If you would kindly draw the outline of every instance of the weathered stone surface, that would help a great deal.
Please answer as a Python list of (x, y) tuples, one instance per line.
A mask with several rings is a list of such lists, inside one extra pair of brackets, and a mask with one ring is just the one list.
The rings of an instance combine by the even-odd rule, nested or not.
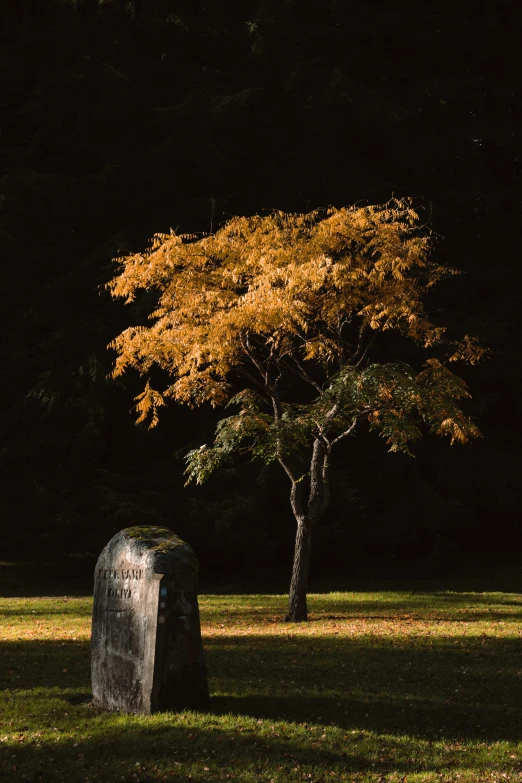
[(122, 531), (112, 538), (99, 557), (95, 572), (92, 636), (92, 679), (93, 703), (103, 709), (145, 714), (157, 711), (204, 708), (208, 703), (208, 687), (201, 638), (197, 593), (198, 564), (192, 548), (167, 528), (149, 527), (133, 527)]

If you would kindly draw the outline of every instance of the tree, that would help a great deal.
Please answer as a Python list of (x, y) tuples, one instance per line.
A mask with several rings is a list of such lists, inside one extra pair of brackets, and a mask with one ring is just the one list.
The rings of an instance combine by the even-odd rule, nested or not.
[[(465, 443), (481, 434), (459, 404), (469, 395), (465, 382), (449, 370), (448, 363), (460, 360), (475, 363), (484, 352), (474, 337), (466, 336), (458, 342), (430, 318), (425, 309), (426, 294), (436, 282), (457, 272), (431, 260), (432, 236), (413, 208), (411, 200), (393, 200), (383, 205), (320, 210), (304, 214), (273, 213), (267, 216), (235, 217), (210, 236), (156, 234), (148, 251), (117, 259), (122, 269), (108, 285), (111, 295), (132, 302), (140, 289), (159, 291), (159, 301), (150, 316), (153, 325), (129, 327), (109, 345), (118, 352), (113, 373), (116, 377), (133, 367), (146, 376), (154, 364), (168, 371), (169, 385), (160, 393), (148, 381), (137, 399), (138, 421), (158, 422), (158, 410), (168, 398), (190, 406), (226, 404), (240, 410), (218, 422), (214, 443), (191, 451), (187, 457), (188, 481), (202, 482), (237, 453), (248, 453), (267, 462), (278, 461), (290, 480), (290, 501), (297, 527), (287, 620), (307, 620), (307, 582), (313, 529), (330, 503), (330, 458), (335, 447), (358, 430), (375, 430), (386, 439), (390, 451), (410, 453), (409, 446), (427, 428), (437, 435), (448, 436), (452, 443)], [(404, 361), (369, 362), (378, 338), (391, 331), (434, 353), (418, 371)]]

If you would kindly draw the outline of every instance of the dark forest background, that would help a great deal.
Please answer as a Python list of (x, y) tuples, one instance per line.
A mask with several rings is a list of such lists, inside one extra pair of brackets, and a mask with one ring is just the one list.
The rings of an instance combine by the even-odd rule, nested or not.
[(345, 0), (206, 0), (4, 0), (0, 4), (0, 158), (1, 162), (0, 255), (2, 266), (1, 459), (2, 558), (58, 558), (73, 571), (87, 565), (117, 530), (135, 524), (167, 524), (195, 547), (205, 579), (242, 578), (289, 573), (294, 530), (285, 477), (276, 467), (240, 464), (201, 487), (183, 488), (184, 453), (211, 438), (219, 412), (170, 407), (154, 432), (135, 425), (131, 407), (143, 384), (137, 375), (116, 383), (107, 379), (114, 358), (105, 346), (125, 327), (146, 317), (147, 296), (131, 307), (112, 301), (102, 286), (114, 275), (113, 257), (144, 248), (154, 232), (211, 232), (230, 216), (274, 209), (303, 212), (321, 206), (384, 202), (392, 196), (413, 196), (440, 238), (435, 251), (443, 261), (466, 272), (441, 286), (430, 306), (441, 311), (441, 320), (479, 337), (492, 351), (491, 359), (477, 368), (461, 370), (474, 395), (469, 408), (486, 437), (474, 446), (454, 447), (429, 437), (416, 448), (416, 460), (389, 454), (378, 437), (350, 441), (336, 461), (334, 503), (315, 534), (312, 575), (364, 573), (426, 575), (517, 559), (522, 542), (520, 423), (520, 238), (521, 178), (519, 53), (522, 13), (517, 3), (446, 0), (434, 3), (349, 2)]

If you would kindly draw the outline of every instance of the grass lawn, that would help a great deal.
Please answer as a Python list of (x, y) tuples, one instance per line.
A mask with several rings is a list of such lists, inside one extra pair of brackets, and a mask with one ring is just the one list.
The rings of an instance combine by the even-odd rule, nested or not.
[(157, 714), (149, 718), (96, 712), (90, 705), (90, 621), (92, 598), (85, 597), (0, 598), (0, 780), (13, 781), (193, 781), (304, 781), (322, 783), (335, 780), (380, 783), (452, 781), (522, 781), (522, 596), (516, 593), (442, 592), (374, 592), (315, 594), (310, 596), (311, 621), (305, 626), (281, 623), (287, 597), (270, 595), (201, 595), (202, 627), (211, 694), (211, 709), (206, 713)]

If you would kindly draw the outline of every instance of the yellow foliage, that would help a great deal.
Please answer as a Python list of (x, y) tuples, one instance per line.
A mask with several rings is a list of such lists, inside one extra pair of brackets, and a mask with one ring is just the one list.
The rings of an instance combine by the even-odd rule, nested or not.
[[(158, 290), (159, 304), (150, 316), (151, 326), (128, 328), (110, 344), (117, 354), (113, 375), (118, 376), (131, 367), (146, 375), (154, 364), (168, 371), (174, 381), (163, 394), (191, 406), (206, 401), (219, 406), (229, 398), (227, 379), (231, 370), (260, 373), (268, 389), (270, 373), (280, 375), (287, 363), (321, 366), (325, 377), (350, 363), (357, 367), (365, 359), (373, 335), (393, 328), (426, 348), (440, 343), (445, 330), (431, 322), (423, 307), (423, 294), (442, 277), (456, 272), (433, 262), (429, 258), (431, 235), (421, 224), (410, 200), (392, 200), (385, 205), (332, 208), (301, 214), (274, 213), (267, 216), (234, 217), (213, 235), (155, 234), (147, 251), (118, 258), (119, 272), (108, 285), (111, 295), (132, 303), (140, 290)], [(140, 420), (151, 413), (154, 426), (163, 397), (147, 385), (137, 404)], [(472, 339), (455, 348), (451, 359), (477, 360), (481, 349)]]
[(136, 409), (140, 414), (137, 420), (137, 424), (146, 420), (151, 413), (152, 415), (151, 421), (149, 427), (152, 428), (156, 426), (158, 422), (157, 408), (166, 405), (162, 395), (150, 387), (149, 381), (147, 381), (144, 392), (136, 396), (134, 400), (137, 400)]

